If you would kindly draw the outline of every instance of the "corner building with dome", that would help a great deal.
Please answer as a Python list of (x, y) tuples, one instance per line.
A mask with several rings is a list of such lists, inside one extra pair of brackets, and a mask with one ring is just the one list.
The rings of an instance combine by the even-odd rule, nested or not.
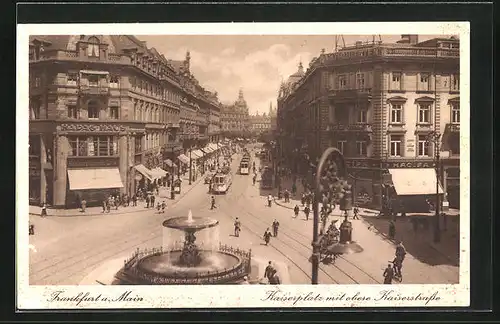
[[(445, 37), (419, 41), (418, 35), (402, 35), (400, 40), (395, 43), (373, 42), (366, 43), (358, 42), (332, 53), (323, 52), (312, 60), (306, 71), (300, 63), (297, 72), (291, 75), (287, 81), (281, 84), (278, 96), (277, 140), (282, 161), (294, 161), (291, 166), (297, 173), (306, 175), (311, 172), (308, 161), (316, 162), (327, 147), (336, 147), (343, 153), (350, 173), (354, 177), (349, 179), (355, 191), (354, 195), (365, 198), (370, 201), (359, 201), (360, 205), (380, 207), (384, 196), (389, 198), (396, 188), (400, 196), (413, 196), (408, 188), (422, 188), (423, 196), (432, 200), (436, 192), (436, 169), (444, 201), (454, 208), (459, 208), (460, 186), (460, 61), (459, 39), (455, 37)], [(433, 133), (440, 133), (439, 146), (426, 140)], [(436, 153), (440, 156), (440, 168), (436, 168)], [(408, 207), (415, 202), (407, 200)]]

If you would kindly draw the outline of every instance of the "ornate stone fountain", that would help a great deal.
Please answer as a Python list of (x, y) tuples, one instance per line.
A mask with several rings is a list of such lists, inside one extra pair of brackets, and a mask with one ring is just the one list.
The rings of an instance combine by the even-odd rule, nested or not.
[[(209, 229), (217, 229), (219, 221), (206, 217), (193, 217), (190, 210), (188, 217), (176, 217), (163, 221), (164, 235), (164, 245), (160, 248), (140, 251), (136, 251), (129, 259), (125, 260), (123, 268), (116, 275), (118, 285), (159, 285), (182, 284), (226, 284), (237, 283), (250, 273), (251, 265), (251, 252), (233, 248), (213, 241), (219, 240), (217, 231), (210, 232)], [(201, 233), (206, 230), (205, 241), (198, 242), (195, 234)], [(180, 241), (174, 240), (179, 232), (181, 233)]]

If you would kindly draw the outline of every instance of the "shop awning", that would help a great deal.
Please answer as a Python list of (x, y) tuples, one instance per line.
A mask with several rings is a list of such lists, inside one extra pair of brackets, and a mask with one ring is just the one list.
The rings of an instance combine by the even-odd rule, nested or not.
[(211, 143), (210, 142), (210, 146), (214, 152), (215, 151), (219, 149), (218, 148), (217, 144)]
[(178, 166), (169, 159), (165, 159), (167, 160), (164, 160), (165, 164), (169, 167), (171, 168), (175, 168)]
[(147, 168), (147, 167), (142, 164), (139, 164), (134, 166), (135, 169), (144, 176), (151, 181), (155, 180), (150, 169)]
[(77, 190), (100, 189), (120, 188), (124, 187), (121, 179), (120, 173), (118, 168), (96, 168), (94, 169), (69, 169), (68, 174), (70, 190)]
[(158, 179), (166, 176), (167, 174), (168, 173), (164, 170), (158, 167), (157, 167), (151, 170), (152, 174), (155, 179)]
[(190, 163), (190, 159), (185, 155), (183, 154), (181, 154), (177, 157), (179, 161), (185, 164), (189, 164)]
[(204, 155), (204, 153), (200, 150), (198, 149), (191, 152), (192, 159), (193, 158), (195, 160), (203, 157)]
[[(427, 168), (425, 169), (390, 169), (389, 171), (392, 176), (392, 181), (397, 194), (400, 195), (427, 195), (436, 194), (436, 183), (437, 179), (435, 170), (431, 168)], [(440, 195), (443, 191), (440, 184), (438, 188)]]
[(207, 146), (201, 149), (204, 153), (208, 154), (213, 152), (213, 148), (212, 150), (211, 148), (208, 144)]

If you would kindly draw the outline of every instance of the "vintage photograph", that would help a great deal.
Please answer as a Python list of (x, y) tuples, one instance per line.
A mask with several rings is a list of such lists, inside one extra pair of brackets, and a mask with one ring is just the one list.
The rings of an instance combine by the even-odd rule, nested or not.
[[(195, 285), (256, 285), (273, 289), (270, 285), (379, 285), (380, 290), (410, 285), (458, 285), (461, 280), (461, 250), (468, 249), (468, 229), (462, 228), (461, 197), (461, 149), (469, 136), (460, 131), (461, 118), (469, 118), (460, 101), (462, 70), (460, 59), (464, 52), (460, 29), (430, 33), (389, 33), (329, 34), (162, 34), (158, 32), (133, 34), (134, 26), (122, 34), (97, 28), (93, 34), (76, 28), (39, 34), (33, 28), (27, 36), (27, 92), (18, 110), (29, 111), (27, 160), (29, 217), (17, 226), (29, 242), (25, 242), (27, 286), (119, 286), (130, 292), (138, 286)], [(55, 301), (68, 301), (63, 290), (49, 295)]]

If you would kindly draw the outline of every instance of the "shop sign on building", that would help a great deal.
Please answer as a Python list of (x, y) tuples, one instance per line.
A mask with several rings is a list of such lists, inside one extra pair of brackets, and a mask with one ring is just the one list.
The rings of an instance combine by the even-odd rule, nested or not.
[(99, 158), (68, 158), (67, 163), (69, 168), (86, 168), (107, 167), (118, 167), (119, 163), (119, 157), (104, 157), (100, 156)]
[(361, 159), (346, 159), (346, 164), (348, 168), (356, 168), (379, 169), (388, 169), (411, 168), (434, 168), (436, 164), (432, 161), (417, 161), (413, 160), (397, 161), (380, 161)]

